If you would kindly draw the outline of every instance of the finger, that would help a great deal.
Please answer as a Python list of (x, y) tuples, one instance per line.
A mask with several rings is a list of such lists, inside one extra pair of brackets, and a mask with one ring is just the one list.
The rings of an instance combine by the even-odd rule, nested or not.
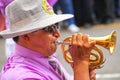
[(88, 35), (84, 34), (83, 37), (84, 45), (87, 47), (89, 47), (89, 42), (88, 44), (89, 39)]
[(89, 37), (87, 36), (89, 35), (85, 34), (83, 36), (83, 40), (86, 42), (88, 42)]
[(76, 38), (77, 34), (73, 34), (75, 35), (72, 35), (72, 44), (75, 45), (77, 44)]
[(90, 39), (89, 44), (92, 44), (89, 46), (94, 47), (96, 43), (96, 41), (95, 40), (91, 40)]
[(77, 44), (80, 45), (83, 43), (82, 38), (82, 34), (80, 33), (78, 33), (76, 38), (77, 40)]
[(90, 80), (96, 80), (96, 74), (95, 70), (91, 70), (90, 73)]
[(96, 74), (94, 74), (90, 76), (90, 80), (96, 80)]

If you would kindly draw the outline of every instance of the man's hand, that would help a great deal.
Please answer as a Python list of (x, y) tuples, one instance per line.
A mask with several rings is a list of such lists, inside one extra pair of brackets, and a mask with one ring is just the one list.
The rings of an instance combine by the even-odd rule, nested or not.
[(79, 60), (77, 61), (81, 60), (84, 60), (89, 61), (89, 56), (90, 58), (91, 51), (95, 45), (95, 41), (90, 40), (88, 35), (86, 34), (77, 33), (73, 35), (72, 36), (71, 41), (71, 45), (69, 49), (70, 52), (73, 59), (73, 61)]
[(93, 80), (97, 79), (95, 78), (95, 74), (94, 72), (89, 70), (89, 60), (91, 52), (91, 51), (95, 45), (96, 42), (89, 39), (89, 36), (85, 34), (77, 33), (73, 35), (72, 34), (71, 40), (71, 44), (69, 48), (70, 53), (72, 57), (73, 63), (74, 78), (74, 80)]

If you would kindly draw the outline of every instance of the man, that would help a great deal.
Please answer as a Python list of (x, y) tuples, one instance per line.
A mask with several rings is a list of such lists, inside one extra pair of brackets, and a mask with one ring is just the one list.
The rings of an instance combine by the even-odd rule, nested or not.
[(104, 24), (110, 24), (114, 22), (115, 18), (115, 6), (114, 1), (116, 0), (95, 0), (94, 3), (95, 9), (96, 21), (97, 19), (99, 23)]
[[(9, 26), (8, 22), (6, 18), (5, 11), (6, 6), (14, 0), (0, 0), (0, 12), (1, 10), (0, 17), (1, 17), (0, 22), (0, 30), (1, 32), (4, 28), (5, 29), (9, 28)], [(13, 40), (11, 39), (13, 38), (9, 38), (8, 40), (7, 38), (5, 44), (6, 42), (5, 54), (7, 59), (10, 55), (12, 51), (13, 51), (15, 46), (14, 47), (15, 44)], [(50, 5), (53, 6), (57, 1), (58, 0), (47, 0)], [(5, 24), (4, 21), (4, 17), (5, 19)], [(3, 23), (4, 23), (4, 24), (3, 25)]]
[[(16, 42), (16, 46), (15, 49), (12, 54), (7, 60), (4, 66), (0, 75), (0, 80), (71, 80), (70, 76), (62, 66), (55, 55), (54, 54), (57, 48), (56, 40), (60, 37), (60, 33), (58, 29), (58, 22), (68, 19), (73, 17), (73, 16), (69, 14), (59, 15), (54, 14), (52, 7), (48, 4), (46, 0), (15, 0), (7, 6), (6, 10), (6, 14), (8, 21), (10, 25), (10, 29), (0, 32), (0, 35), (5, 38), (14, 38), (12, 39)], [(90, 52), (94, 46), (95, 45), (95, 41), (91, 41), (86, 34), (77, 33), (77, 34), (72, 35), (71, 42), (71, 44), (69, 48), (69, 52), (70, 52), (74, 62), (73, 63), (74, 80), (95, 80), (95, 73), (90, 70), (89, 67), (89, 62)]]

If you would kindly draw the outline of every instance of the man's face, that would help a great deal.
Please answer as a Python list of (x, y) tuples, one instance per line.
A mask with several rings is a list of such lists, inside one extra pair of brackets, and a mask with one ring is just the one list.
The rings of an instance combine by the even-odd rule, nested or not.
[[(36, 51), (41, 53), (46, 56), (50, 56), (51, 55), (56, 51), (57, 47), (57, 44), (56, 46), (55, 41), (60, 37), (60, 33), (58, 29), (54, 28), (54, 32), (52, 29), (53, 28), (48, 29), (48, 26), (47, 29), (45, 28), (39, 30), (29, 34), (30, 38), (29, 36), (29, 44), (30, 48)], [(50, 26), (49, 27), (53, 27), (54, 25)]]

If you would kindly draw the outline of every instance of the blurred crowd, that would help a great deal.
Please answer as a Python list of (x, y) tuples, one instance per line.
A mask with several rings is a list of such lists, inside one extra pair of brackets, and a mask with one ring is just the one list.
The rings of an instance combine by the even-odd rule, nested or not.
[(116, 18), (119, 18), (120, 16), (120, 0), (58, 0), (54, 6), (53, 4), (53, 7), (56, 13), (69, 13), (74, 14), (74, 18), (68, 20), (63, 23), (63, 26), (66, 26), (69, 31), (72, 32), (78, 32), (80, 31), (80, 27), (89, 28), (91, 28), (93, 25), (98, 24), (109, 24), (114, 22)]
[[(48, 0), (48, 2), (52, 5), (54, 10), (56, 14), (65, 13), (65, 14), (67, 13), (74, 14), (74, 18), (67, 20), (62, 23), (62, 26), (64, 26), (71, 32), (79, 32), (81, 26), (85, 28), (90, 28), (93, 26), (91, 25), (100, 24), (106, 24), (113, 23), (115, 19), (120, 17), (120, 0)], [(0, 11), (0, 31), (4, 30), (5, 28), (4, 23), (3, 25), (4, 18), (1, 13)], [(0, 5), (1, 6), (2, 6), (1, 2)], [(4, 0), (6, 1), (8, 0)]]

